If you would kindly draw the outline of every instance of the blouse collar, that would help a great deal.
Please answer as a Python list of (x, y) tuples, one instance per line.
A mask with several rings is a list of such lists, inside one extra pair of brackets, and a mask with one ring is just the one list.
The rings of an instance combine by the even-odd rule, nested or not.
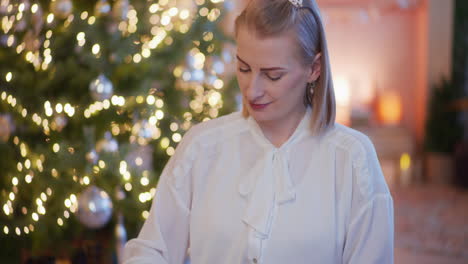
[(307, 106), (306, 111), (300, 122), (293, 133), (286, 142), (283, 143), (279, 148), (275, 146), (264, 136), (263, 132), (258, 124), (252, 116), (247, 117), (247, 124), (248, 122), (249, 129), (253, 136), (256, 142), (264, 148), (278, 151), (289, 148), (290, 145), (297, 141), (301, 138), (305, 136), (311, 135), (310, 125), (312, 114), (311, 106)]
[(263, 151), (254, 165), (241, 179), (238, 188), (240, 195), (247, 199), (248, 203), (243, 218), (245, 223), (255, 230), (256, 234), (261, 238), (265, 239), (269, 236), (276, 206), (289, 202), (294, 201), (296, 196), (295, 187), (291, 178), (289, 170), (289, 156), (291, 146), (303, 138), (311, 135), (310, 124), (312, 113), (311, 107), (308, 106), (303, 118), (290, 138), (278, 148), (276, 147), (265, 137), (256, 121), (250, 116), (247, 120), (249, 129), (255, 141), (262, 147)]

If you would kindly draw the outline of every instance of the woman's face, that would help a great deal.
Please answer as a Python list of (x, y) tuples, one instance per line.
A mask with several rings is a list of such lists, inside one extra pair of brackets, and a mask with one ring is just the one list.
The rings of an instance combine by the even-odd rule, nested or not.
[(237, 36), (237, 78), (244, 101), (244, 105), (247, 109), (249, 114), (258, 122), (282, 122), (291, 118), (300, 118), (305, 110), (304, 99), (307, 83), (316, 80), (318, 76), (312, 69), (312, 67), (305, 67), (298, 58), (297, 45), (293, 36), (289, 34), (283, 34), (278, 36), (265, 38), (260, 38), (252, 31), (248, 30), (246, 26), (241, 26), (238, 31)]

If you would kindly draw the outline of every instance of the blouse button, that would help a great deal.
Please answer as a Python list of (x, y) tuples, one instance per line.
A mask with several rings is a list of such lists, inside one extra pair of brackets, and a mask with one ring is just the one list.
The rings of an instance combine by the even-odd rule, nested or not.
[(253, 258), (253, 263), (257, 264), (256, 263), (258, 262), (257, 259), (258, 258)]

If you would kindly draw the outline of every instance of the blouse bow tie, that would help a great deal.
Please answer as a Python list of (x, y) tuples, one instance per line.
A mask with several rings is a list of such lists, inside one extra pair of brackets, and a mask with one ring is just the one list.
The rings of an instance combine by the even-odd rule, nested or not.
[(295, 187), (291, 178), (289, 170), (289, 156), (291, 146), (308, 134), (310, 122), (310, 107), (308, 107), (305, 115), (293, 134), (280, 148), (277, 148), (268, 141), (263, 135), (260, 128), (253, 118), (249, 117), (248, 122), (255, 140), (263, 147), (264, 151), (263, 155), (259, 158), (250, 171), (241, 180), (239, 187), (239, 193), (249, 201), (243, 217), (243, 221), (254, 229), (259, 236), (263, 239), (268, 237), (271, 230), (271, 226), (277, 206), (295, 200), (296, 196)]

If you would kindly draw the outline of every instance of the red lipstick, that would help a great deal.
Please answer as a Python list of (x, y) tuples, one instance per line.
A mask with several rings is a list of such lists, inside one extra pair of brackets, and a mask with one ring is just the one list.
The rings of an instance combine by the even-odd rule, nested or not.
[(250, 103), (250, 107), (251, 106), (253, 110), (262, 110), (266, 108), (270, 103), (264, 104), (256, 104)]

